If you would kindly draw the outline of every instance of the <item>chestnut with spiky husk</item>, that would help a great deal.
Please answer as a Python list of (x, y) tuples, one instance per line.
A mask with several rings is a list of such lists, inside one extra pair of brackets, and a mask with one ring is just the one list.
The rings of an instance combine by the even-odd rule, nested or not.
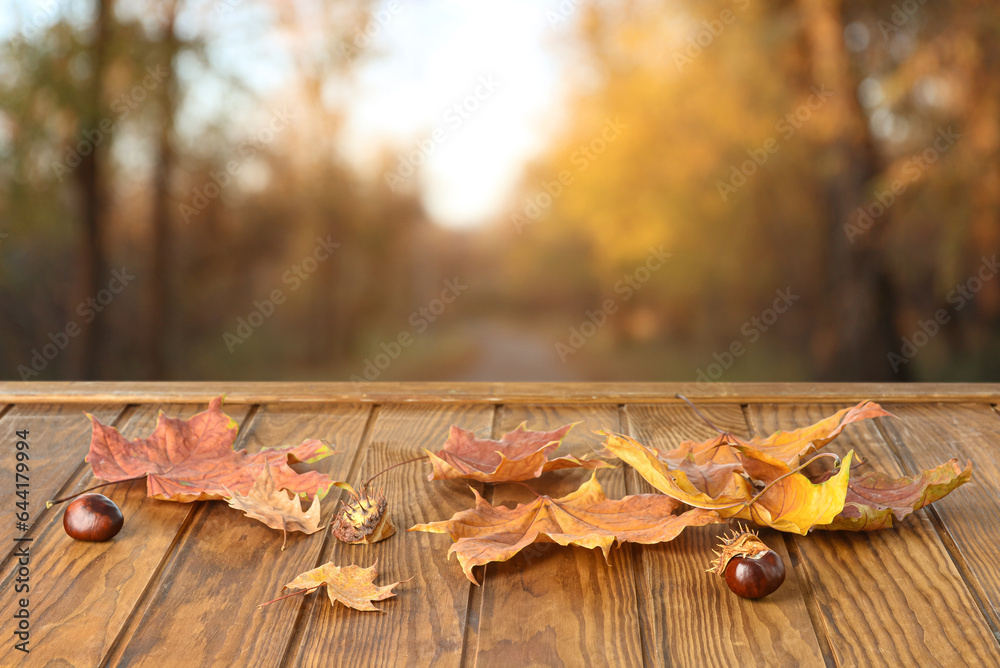
[(348, 503), (341, 502), (342, 507), (333, 521), (333, 535), (341, 541), (352, 544), (374, 543), (389, 537), (395, 533), (395, 527), (389, 515), (386, 498), (381, 490), (372, 496), (366, 486), (362, 486), (360, 493), (347, 483), (336, 481), (335, 485), (347, 491), (349, 495)]
[(711, 565), (709, 571), (724, 577), (730, 590), (742, 598), (757, 599), (767, 596), (777, 590), (785, 580), (785, 567), (779, 555), (764, 544), (756, 533), (748, 530), (744, 527), (740, 532), (722, 540), (722, 551), (715, 553), (719, 556)]

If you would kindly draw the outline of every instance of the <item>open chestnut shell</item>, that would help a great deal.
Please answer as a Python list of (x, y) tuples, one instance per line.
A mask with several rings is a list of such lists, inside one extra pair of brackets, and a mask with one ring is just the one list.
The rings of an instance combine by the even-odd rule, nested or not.
[(69, 503), (64, 513), (63, 520), (64, 529), (68, 535), (77, 540), (97, 542), (107, 541), (114, 537), (122, 529), (124, 522), (123, 514), (117, 505), (107, 497), (101, 494), (89, 493), (80, 496)]

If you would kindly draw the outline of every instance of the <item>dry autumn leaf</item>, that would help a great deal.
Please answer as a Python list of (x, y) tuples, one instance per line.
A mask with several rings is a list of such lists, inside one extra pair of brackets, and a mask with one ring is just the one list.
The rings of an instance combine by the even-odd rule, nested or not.
[(225, 488), (247, 494), (266, 465), (272, 465), (276, 487), (307, 497), (324, 497), (333, 482), (327, 475), (314, 471), (299, 474), (287, 464), (298, 462), (312, 463), (334, 453), (328, 444), (318, 440), (307, 440), (297, 446), (269, 448), (251, 454), (244, 450), (233, 450), (238, 428), (237, 424), (221, 410), (222, 396), (212, 400), (208, 409), (186, 420), (167, 417), (161, 411), (155, 429), (148, 439), (127, 440), (114, 428), (103, 424), (92, 415), (88, 414), (93, 426), (92, 440), (87, 458), (96, 477), (111, 482), (147, 476), (147, 496), (165, 500), (184, 502), (209, 499), (223, 499), (230, 495)]
[(284, 550), (287, 538), (287, 531), (295, 531), (311, 534), (321, 530), (319, 525), (321, 512), (319, 495), (313, 497), (312, 505), (304, 513), (298, 496), (285, 490), (278, 490), (270, 473), (270, 466), (264, 466), (248, 495), (222, 487), (230, 497), (226, 500), (230, 506), (245, 513), (249, 517), (260, 521), (273, 529), (281, 530), (283, 534), (282, 550)]
[(448, 554), (455, 553), (464, 572), (472, 582), (478, 584), (472, 573), (473, 567), (491, 562), (507, 560), (532, 543), (545, 542), (602, 549), (606, 560), (613, 543), (631, 542), (649, 544), (671, 541), (687, 526), (700, 526), (721, 521), (717, 513), (702, 509), (691, 510), (679, 515), (671, 514), (679, 506), (678, 502), (666, 496), (654, 494), (628, 496), (620, 500), (608, 500), (596, 479), (596, 473), (576, 491), (557, 499), (542, 495), (528, 504), (520, 504), (514, 509), (489, 504), (473, 489), (477, 507), (456, 514), (450, 520), (417, 525), (408, 530), (447, 534), (455, 541)]
[[(678, 469), (672, 470), (667, 462), (660, 459), (656, 452), (628, 436), (604, 431), (599, 431), (605, 437), (604, 446), (606, 452), (622, 460), (631, 466), (657, 490), (679, 501), (695, 507), (712, 509), (717, 511), (723, 518), (731, 518), (741, 511), (739, 506), (752, 498), (754, 491), (752, 484), (742, 475), (736, 475), (731, 478), (731, 485), (727, 486), (719, 495), (713, 496), (704, 489), (700, 489), (689, 479), (686, 471)], [(711, 461), (708, 466), (714, 465)]]
[[(971, 461), (962, 470), (957, 459), (953, 459), (935, 468), (924, 471), (917, 477), (904, 476), (896, 478), (875, 470), (853, 476), (848, 485), (844, 509), (828, 524), (815, 527), (815, 529), (834, 530), (865, 531), (892, 527), (894, 521), (900, 521), (910, 514), (943, 497), (959, 486), (970, 481), (972, 470)], [(829, 472), (822, 477), (830, 476)]]
[(611, 465), (598, 459), (580, 458), (571, 455), (549, 460), (548, 456), (559, 447), (564, 437), (574, 425), (570, 424), (556, 430), (543, 432), (527, 430), (523, 422), (517, 429), (504, 435), (500, 440), (478, 438), (474, 433), (456, 426), (451, 427), (448, 438), (440, 451), (435, 454), (425, 449), (434, 469), (427, 480), (439, 480), (463, 478), (487, 482), (512, 482), (536, 478), (544, 472), (567, 468), (605, 468)]
[(716, 464), (739, 464), (739, 457), (732, 446), (740, 445), (747, 446), (784, 462), (793, 468), (797, 467), (801, 457), (822, 448), (842, 432), (845, 427), (854, 422), (877, 417), (895, 417), (874, 402), (864, 401), (852, 407), (844, 409), (807, 427), (786, 432), (780, 430), (764, 438), (756, 437), (744, 439), (730, 433), (724, 433), (709, 440), (699, 442), (684, 441), (674, 450), (656, 452), (661, 459), (668, 461), (689, 458), (696, 464), (702, 465), (710, 462)]
[(857, 421), (879, 417), (895, 417), (876, 403), (869, 401), (864, 401), (852, 407), (844, 409), (810, 426), (788, 432), (778, 431), (765, 438), (754, 437), (741, 443), (781, 461), (793, 468), (799, 465), (801, 457), (822, 448), (840, 434), (847, 425)]
[[(781, 530), (804, 534), (815, 525), (829, 523), (843, 508), (852, 453), (845, 457), (839, 473), (829, 480), (815, 484), (804, 475), (794, 471), (782, 461), (747, 446), (733, 446), (741, 468), (748, 477), (737, 475), (719, 496), (712, 496), (695, 485), (684, 470), (673, 470), (651, 450), (628, 436), (599, 432), (605, 436), (605, 448), (631, 466), (654, 487), (665, 494), (691, 506), (716, 510), (721, 517), (745, 519)], [(751, 480), (768, 486), (764, 493), (758, 493)]]
[[(361, 611), (381, 611), (373, 605), (372, 601), (380, 601), (397, 595), (392, 590), (399, 582), (383, 586), (374, 585), (374, 580), (378, 574), (376, 568), (377, 562), (370, 567), (364, 568), (354, 565), (339, 567), (328, 561), (319, 567), (301, 574), (282, 588), (294, 590), (298, 593), (309, 593), (324, 585), (333, 606), (339, 602), (353, 609)], [(257, 606), (261, 608), (275, 601), (271, 601)]]
[(756, 495), (754, 501), (735, 516), (753, 521), (760, 525), (803, 535), (816, 525), (828, 524), (843, 510), (846, 496), (853, 450), (844, 457), (836, 474), (821, 483), (814, 483), (801, 473), (795, 471), (783, 461), (749, 447), (737, 446), (744, 470), (751, 479), (766, 486), (764, 490)]

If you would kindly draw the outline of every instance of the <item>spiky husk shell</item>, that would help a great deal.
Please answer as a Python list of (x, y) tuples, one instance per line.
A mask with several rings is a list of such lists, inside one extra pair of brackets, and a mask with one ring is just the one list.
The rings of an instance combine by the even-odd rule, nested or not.
[(720, 550), (713, 551), (718, 557), (710, 563), (710, 568), (706, 571), (724, 577), (728, 563), (735, 557), (753, 558), (769, 550), (768, 546), (763, 543), (756, 532), (747, 530), (744, 526), (738, 532), (734, 528), (732, 536), (722, 536)]

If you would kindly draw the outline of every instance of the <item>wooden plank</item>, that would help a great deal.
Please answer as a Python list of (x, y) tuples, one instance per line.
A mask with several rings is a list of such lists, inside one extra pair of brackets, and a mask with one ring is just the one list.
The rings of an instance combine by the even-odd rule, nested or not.
[[(134, 481), (106, 488), (105, 492), (121, 509), (125, 519), (124, 527), (114, 540), (103, 543), (90, 543), (72, 540), (62, 529), (62, 513), (53, 512), (48, 515), (31, 543), (30, 584), (31, 654), (9, 653), (9, 665), (55, 665), (96, 666), (113, 644), (146, 588), (174, 544), (183, 525), (197, 505), (166, 502), (147, 498), (145, 481)], [(128, 438), (148, 435), (154, 428), (159, 407), (143, 406), (133, 411), (121, 432)], [(10, 585), (16, 573), (16, 562), (5, 578), (0, 602), (3, 619), (10, 619), (18, 597)], [(162, 409), (170, 415), (189, 417), (205, 407), (189, 405), (166, 405)], [(88, 468), (73, 482), (69, 493), (79, 491), (96, 483)], [(246, 416), (249, 407), (229, 407), (226, 412), (239, 422)]]
[(376, 383), (328, 382), (175, 382), (26, 382), (0, 381), (0, 403), (156, 403), (179, 402), (206, 403), (215, 396), (225, 393), (228, 404), (257, 404), (282, 402), (329, 403), (477, 403), (534, 404), (681, 403), (674, 395), (680, 393), (693, 399), (734, 401), (744, 403), (801, 402), (856, 402), (866, 398), (880, 401), (913, 402), (938, 401), (1000, 403), (1000, 384), (989, 383), (601, 383), (380, 382)]
[(955, 456), (963, 464), (971, 460), (974, 465), (972, 481), (931, 506), (931, 514), (939, 523), (939, 527), (956, 563), (974, 592), (995, 633), (1000, 637), (1000, 564), (997, 558), (997, 546), (1000, 542), (1000, 525), (996, 520), (1000, 513), (1000, 420), (990, 407), (985, 405), (913, 405), (891, 404), (884, 407), (900, 419), (880, 418), (881, 426), (897, 450), (908, 473), (933, 467)]
[[(304, 599), (296, 599), (260, 610), (255, 606), (274, 597), (281, 586), (315, 565), (323, 546), (324, 532), (309, 535), (290, 533), (286, 550), (280, 550), (282, 534), (238, 513), (223, 502), (211, 502), (200, 509), (143, 603), (143, 613), (134, 615), (112, 655), (103, 665), (136, 666), (184, 665), (188, 666), (279, 665), (284, 655)], [(322, 438), (334, 444), (339, 453), (308, 466), (310, 470), (320, 470), (336, 480), (345, 480), (354, 461), (371, 407), (359, 405), (262, 405), (236, 445), (254, 452), (266, 447), (296, 444), (307, 438)], [(325, 527), (335, 511), (335, 493), (325, 503), (322, 516)]]
[[(996, 661), (998, 646), (975, 601), (924, 511), (919, 511), (891, 529), (872, 532), (814, 532), (804, 537), (786, 533), (785, 539), (794, 543), (802, 568), (808, 576), (838, 665), (987, 665)], [(852, 448), (866, 463), (864, 470), (882, 471), (895, 476), (904, 474), (894, 453), (882, 437), (875, 422), (870, 420), (850, 425), (826, 450), (844, 455)], [(831, 414), (831, 406), (815, 405), (750, 406), (749, 413), (754, 430), (761, 434), (807, 426)]]
[(14, 521), (0, 523), (0, 540), (6, 555), (12, 548), (14, 535), (33, 535), (37, 525), (44, 524), (45, 516), (59, 509), (46, 509), (45, 502), (55, 497), (73, 476), (86, 465), (84, 460), (89, 448), (92, 425), (83, 412), (90, 412), (106, 423), (112, 423), (126, 408), (120, 405), (100, 405), (66, 406), (42, 404), (38, 405), (15, 406), (0, 419), (0, 460), (4, 474), (0, 479), (0, 498), (8, 502), (13, 513), (15, 498), (15, 478), (17, 431), (28, 430), (28, 434), (29, 500), (30, 526), (28, 532), (17, 530)]
[[(687, 530), (671, 543), (640, 547), (642, 582), (640, 602), (645, 632), (647, 665), (824, 665), (823, 651), (810, 620), (799, 569), (794, 568), (780, 535), (773, 531), (761, 531), (761, 538), (780, 555), (787, 568), (786, 581), (777, 592), (759, 602), (741, 599), (730, 592), (723, 579), (705, 572), (722, 535), (729, 531), (729, 525), (716, 525)], [(712, 438), (717, 434), (687, 407), (655, 405), (630, 405), (626, 407), (630, 434), (645, 445), (667, 450), (676, 447), (684, 440)], [(744, 413), (739, 405), (699, 404), (699, 409), (719, 428), (744, 437), (748, 435)], [(633, 470), (629, 469), (630, 493), (640, 493), (653, 491)]]
[[(476, 662), (477, 666), (542, 665), (636, 665), (642, 662), (641, 633), (638, 617), (631, 545), (612, 551), (609, 565), (599, 550), (541, 544), (523, 551), (508, 561), (487, 566), (476, 573), (483, 585)], [(619, 429), (618, 407), (614, 405), (596, 406), (507, 406), (502, 410), (501, 429), (507, 432), (526, 420), (530, 429), (553, 429), (570, 422), (583, 421), (569, 435), (559, 453), (583, 455), (592, 451), (601, 440), (590, 431), (603, 428)], [(590, 477), (591, 472), (578, 469), (553, 472), (526, 484), (538, 493), (557, 497), (571, 492)], [(494, 485), (493, 503), (525, 503), (535, 498), (531, 491), (517, 484)], [(599, 472), (599, 479), (609, 498), (621, 498), (625, 491), (623, 470), (619, 469)]]
[[(417, 461), (388, 471), (372, 484), (385, 490), (397, 534), (374, 545), (348, 545), (331, 538), (320, 561), (369, 566), (377, 560), (380, 584), (413, 578), (396, 587), (397, 596), (377, 604), (385, 614), (357, 612), (340, 605), (332, 606), (324, 592), (309, 595), (306, 617), (297, 624), (297, 646), (291, 647), (287, 663), (306, 666), (349, 665), (429, 665), (442, 666), (457, 665), (461, 660), (470, 584), (453, 560), (447, 560), (448, 537), (420, 532), (406, 533), (407, 527), (448, 517), (472, 504), (467, 484), (459, 482), (428, 481), (429, 464)], [(445, 440), (451, 423), (485, 434), (490, 432), (494, 411), (493, 406), (392, 405), (379, 408), (356, 480), (363, 480), (392, 465), (422, 455), (422, 448), (437, 450)]]

